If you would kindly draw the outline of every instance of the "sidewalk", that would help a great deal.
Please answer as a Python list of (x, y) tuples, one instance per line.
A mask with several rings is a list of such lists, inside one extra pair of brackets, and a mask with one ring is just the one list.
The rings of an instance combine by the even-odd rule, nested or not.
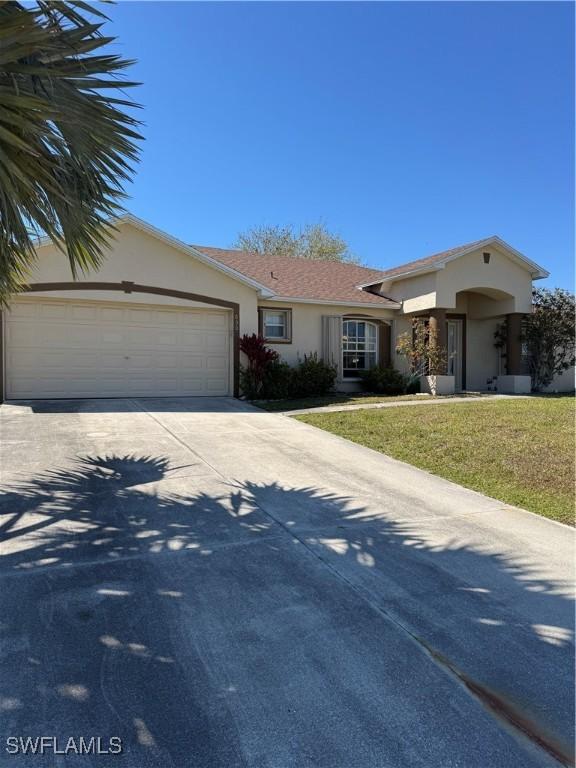
[(526, 398), (531, 395), (517, 395), (496, 394), (492, 395), (484, 395), (476, 397), (469, 397), (461, 396), (433, 398), (431, 397), (424, 397), (418, 400), (411, 400), (375, 403), (344, 405), (335, 405), (276, 412), (280, 415), (291, 416), (315, 413), (322, 413), (341, 412), (370, 409), (436, 405), (446, 405), (458, 403), (484, 402), (494, 400)]

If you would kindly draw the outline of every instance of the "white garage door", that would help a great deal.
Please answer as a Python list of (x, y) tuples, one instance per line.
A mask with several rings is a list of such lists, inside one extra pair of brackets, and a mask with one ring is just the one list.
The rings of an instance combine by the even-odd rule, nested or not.
[(117, 303), (44, 300), (38, 301), (22, 301), (14, 303), (6, 315), (6, 397), (12, 399), (47, 398), (229, 395), (230, 322), (228, 311), (185, 309)]

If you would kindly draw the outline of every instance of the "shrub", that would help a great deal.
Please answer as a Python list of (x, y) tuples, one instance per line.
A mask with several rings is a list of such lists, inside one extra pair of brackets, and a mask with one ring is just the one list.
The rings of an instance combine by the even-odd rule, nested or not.
[(259, 395), (263, 399), (285, 399), (291, 397), (293, 386), (293, 369), (285, 362), (280, 360), (270, 361), (265, 372), (263, 384)]
[(416, 375), (412, 375), (408, 377), (405, 389), (405, 393), (410, 395), (417, 394), (421, 392), (421, 385), (420, 376)]
[(363, 386), (365, 390), (376, 394), (393, 395), (403, 394), (406, 390), (407, 383), (407, 377), (395, 369), (391, 367), (374, 366), (362, 374)]
[(305, 397), (316, 396), (326, 394), (333, 389), (337, 374), (337, 370), (336, 366), (330, 364), (319, 358), (316, 352), (305, 356), (292, 370), (292, 381), (291, 383), (292, 397)]
[(240, 339), (240, 350), (247, 356), (248, 364), (240, 367), (240, 384), (242, 392), (247, 399), (283, 399), (293, 397), (306, 397), (326, 394), (333, 388), (337, 373), (336, 366), (327, 364), (314, 353), (307, 355), (294, 367), (281, 360), (279, 354), (266, 346), (264, 337), (253, 334), (251, 336), (245, 335)]
[(240, 340), (240, 350), (246, 355), (248, 362), (247, 367), (241, 366), (240, 375), (240, 385), (245, 396), (249, 399), (254, 399), (259, 396), (263, 387), (268, 368), (274, 363), (279, 362), (279, 354), (275, 351), (266, 346), (264, 337), (254, 334), (250, 335), (244, 334)]

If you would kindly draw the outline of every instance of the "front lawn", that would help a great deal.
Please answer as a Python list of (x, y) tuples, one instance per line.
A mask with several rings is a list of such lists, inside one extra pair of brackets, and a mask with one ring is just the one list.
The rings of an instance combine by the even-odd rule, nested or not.
[(301, 415), (296, 418), (503, 501), (567, 524), (574, 525), (574, 476), (575, 472), (574, 397), (566, 396), (451, 404), (440, 407), (399, 408)]

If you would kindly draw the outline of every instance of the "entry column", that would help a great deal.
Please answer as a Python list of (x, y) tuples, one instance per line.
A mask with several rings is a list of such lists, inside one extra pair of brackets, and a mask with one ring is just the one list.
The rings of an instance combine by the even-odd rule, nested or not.
[[(441, 348), (446, 349), (447, 341), (447, 334), (446, 311), (444, 308), (435, 308), (430, 311), (429, 319), (430, 343), (436, 345)], [(446, 362), (441, 365), (439, 370), (431, 371), (434, 375), (445, 375), (447, 371)]]
[(531, 376), (523, 374), (522, 367), (522, 322), (524, 315), (523, 313), (511, 313), (506, 316), (506, 374), (497, 377), (497, 391), (502, 392), (520, 394), (529, 393), (531, 390)]

